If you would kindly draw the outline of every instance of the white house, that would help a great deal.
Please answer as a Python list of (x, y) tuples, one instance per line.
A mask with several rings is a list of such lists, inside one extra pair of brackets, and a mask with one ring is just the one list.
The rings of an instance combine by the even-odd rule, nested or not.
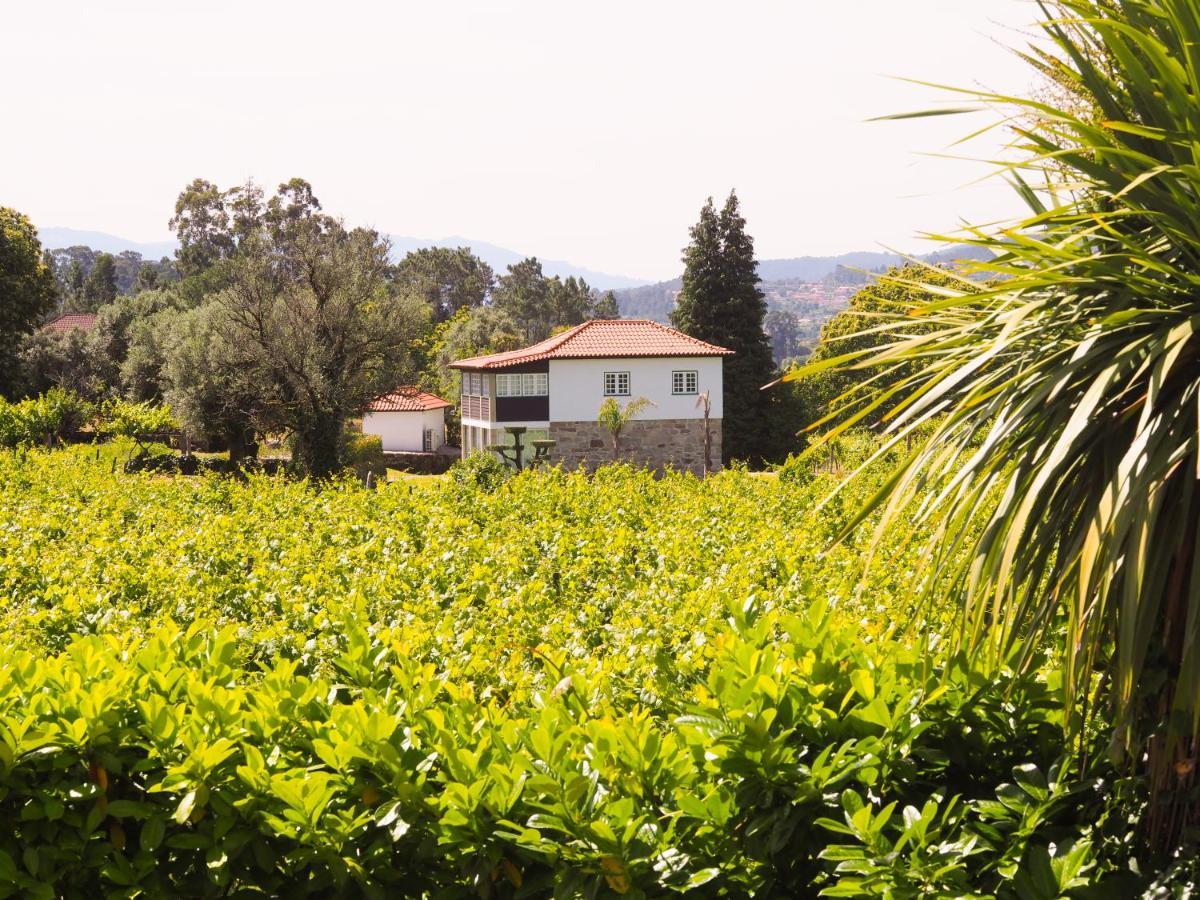
[(405, 385), (374, 399), (363, 409), (362, 430), (364, 434), (380, 435), (384, 452), (436, 452), (445, 442), (445, 412), (452, 404), (415, 386)]
[[(655, 468), (670, 467), (699, 472), (704, 469), (706, 430), (712, 467), (720, 467), (723, 402), (723, 358), (731, 352), (650, 320), (591, 320), (539, 343), (520, 350), (454, 361), (451, 366), (462, 371), (461, 410), (463, 454), (514, 441), (510, 428), (525, 428), (520, 438), (527, 449), (537, 438), (555, 441), (548, 458), (569, 468), (596, 465), (613, 458), (608, 432), (596, 421), (602, 403), (611, 396), (623, 405), (642, 396), (652, 403), (622, 430), (622, 457)], [(708, 395), (707, 421), (702, 397)]]

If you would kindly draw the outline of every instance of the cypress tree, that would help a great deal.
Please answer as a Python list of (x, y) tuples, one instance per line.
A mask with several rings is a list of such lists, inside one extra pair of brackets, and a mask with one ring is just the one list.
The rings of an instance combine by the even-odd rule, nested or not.
[(774, 362), (764, 326), (767, 305), (759, 283), (752, 239), (746, 232), (736, 193), (731, 192), (719, 215), (710, 197), (701, 211), (699, 221), (690, 230), (691, 242), (682, 255), (685, 266), (681, 291), (671, 318), (674, 327), (694, 337), (733, 350), (735, 355), (724, 359), (722, 460), (742, 459), (759, 463), (767, 452), (770, 432), (768, 399), (760, 389), (774, 378)]

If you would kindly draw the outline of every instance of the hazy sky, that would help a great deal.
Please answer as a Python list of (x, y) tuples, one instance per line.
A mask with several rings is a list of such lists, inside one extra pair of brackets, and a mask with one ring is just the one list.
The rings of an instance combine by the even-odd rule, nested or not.
[[(803, 0), (780, 2), (674, 0), (405, 2), (210, 0), (126, 2), (61, 1), (4, 5), (7, 133), (0, 142), (0, 202), (28, 213), (36, 223), (107, 231), (136, 240), (166, 239), (174, 197), (197, 175), (227, 187), (251, 177), (269, 187), (295, 174), (310, 180), (327, 211), (387, 232), (424, 237), (463, 235), (605, 271), (653, 279), (677, 275), (680, 251), (704, 197), (737, 189), (761, 258), (889, 247), (917, 249), (916, 233), (1009, 215), (1017, 206), (1001, 183), (965, 188), (983, 170), (971, 164), (931, 158), (984, 120), (958, 117), (872, 124), (870, 117), (926, 107), (939, 96), (889, 76), (1027, 90), (1032, 77), (1005, 47), (1022, 44), (1037, 9), (1025, 0)], [(972, 144), (975, 155), (987, 155), (1000, 137)]]

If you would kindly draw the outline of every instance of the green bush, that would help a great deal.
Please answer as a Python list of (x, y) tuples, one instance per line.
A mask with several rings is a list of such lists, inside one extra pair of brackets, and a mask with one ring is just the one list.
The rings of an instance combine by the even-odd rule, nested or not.
[(94, 408), (79, 396), (62, 388), (54, 387), (37, 397), (24, 399), (12, 405), (0, 398), (0, 447), (12, 448), (23, 444), (30, 445), (53, 446), (79, 431), (94, 415)]
[(852, 626), (831, 627), (822, 609), (801, 616), (735, 616), (698, 683), (658, 708), (608, 702), (600, 673), (555, 653), (544, 659), (551, 686), (516, 699), (488, 696), (412, 657), (406, 644), (342, 622), (348, 642), (330, 678), (303, 676), (294, 663), (276, 659), (255, 674), (243, 666), (247, 649), (231, 630), (163, 628), (144, 639), (86, 638), (51, 658), (16, 652), (0, 664), (0, 817), (0, 877), (13, 893), (84, 897), (113, 892), (159, 896), (222, 896), (241, 891), (380, 896), (443, 892), (489, 896), (703, 895), (894, 896), (1020, 893), (1022, 883), (1050, 876), (1055, 897), (1100, 873), (1091, 821), (1106, 802), (1097, 782), (1059, 776), (1061, 694), (1042, 678), (1015, 679), (981, 688), (960, 661), (940, 670), (899, 644), (864, 645)]
[[(104, 447), (0, 455), (0, 626), (9, 638), (0, 676), (0, 893), (38, 896), (202, 896), (292, 893), (325, 896), (815, 896), (1064, 896), (1080, 878), (1134, 894), (1122, 873), (1154, 871), (1135, 838), (1137, 794), (1104, 767), (1106, 734), (1088, 735), (1092, 771), (1064, 769), (1062, 673), (1050, 659), (1031, 674), (984, 681), (967, 660), (892, 631), (891, 622), (910, 618), (911, 534), (884, 544), (858, 590), (861, 548), (852, 539), (830, 547), (838, 508), (817, 509), (833, 478), (801, 485), (729, 471), (705, 480), (609, 465), (590, 476), (553, 469), (512, 475), (498, 491), (463, 480), (390, 483), (370, 493), (349, 478), (317, 486), (251, 474), (242, 479), (113, 476)], [(937, 618), (914, 631), (936, 640)]]
[(353, 470), (357, 477), (365, 481), (369, 475), (376, 481), (381, 479), (386, 480), (387, 472), (382, 446), (382, 438), (377, 435), (346, 433), (343, 439), (342, 459), (346, 467)]
[(509, 467), (492, 452), (478, 451), (454, 463), (449, 471), (455, 484), (468, 489), (476, 489), (490, 493), (508, 480), (512, 473)]

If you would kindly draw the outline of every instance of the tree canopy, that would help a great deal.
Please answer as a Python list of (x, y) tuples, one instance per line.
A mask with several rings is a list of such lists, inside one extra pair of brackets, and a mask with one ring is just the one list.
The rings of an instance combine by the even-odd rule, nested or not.
[(772, 439), (772, 427), (768, 411), (770, 401), (760, 390), (775, 378), (770, 344), (763, 327), (768, 306), (759, 285), (752, 238), (747, 234), (735, 192), (731, 192), (719, 214), (710, 197), (690, 231), (692, 241), (684, 251), (682, 288), (670, 318), (677, 329), (692, 336), (734, 351), (724, 362), (724, 401), (722, 451), (725, 462), (735, 459), (762, 460)]
[(36, 229), (26, 216), (10, 208), (0, 207), (0, 392), (9, 393), (16, 390), (17, 351), (21, 338), (32, 331), (53, 307), (57, 292), (53, 272), (44, 257)]

